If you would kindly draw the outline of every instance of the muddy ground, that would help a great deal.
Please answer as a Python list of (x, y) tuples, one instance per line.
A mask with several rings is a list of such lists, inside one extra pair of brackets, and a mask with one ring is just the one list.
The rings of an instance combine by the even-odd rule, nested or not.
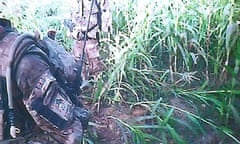
[[(150, 114), (148, 107), (143, 105), (137, 105), (133, 106), (128, 104), (116, 104), (118, 103), (110, 104), (102, 104), (99, 108), (97, 104), (84, 103), (88, 110), (92, 112), (92, 116), (89, 125), (88, 129), (85, 133), (85, 141), (89, 140), (94, 144), (133, 144), (131, 132), (127, 125), (131, 126), (136, 125), (142, 125), (149, 124), (149, 122), (140, 118), (151, 115)], [(220, 137), (219, 133), (208, 126), (202, 128), (206, 132), (198, 134), (193, 134), (192, 131), (181, 125), (175, 125), (175, 129), (180, 135), (187, 143), (200, 144), (217, 144), (224, 143)], [(59, 144), (47, 134), (38, 129), (34, 130), (34, 134), (30, 135), (31, 139), (28, 139), (28, 135), (26, 138), (26, 143), (31, 144)], [(179, 97), (174, 97), (169, 100), (169, 104), (192, 113), (195, 114), (197, 112), (193, 105), (188, 103)], [(174, 110), (174, 116), (178, 119), (187, 122), (187, 117), (185, 113)], [(206, 112), (209, 108), (205, 105), (200, 105), (201, 112)], [(157, 136), (155, 132), (147, 129), (143, 131), (151, 135)], [(1, 144), (22, 144), (21, 138), (19, 142), (0, 143)], [(168, 143), (171, 144), (176, 144), (169, 136)], [(161, 144), (161, 142), (149, 142), (149, 144)], [(235, 143), (230, 140), (229, 143)], [(40, 143), (36, 143), (37, 140)]]
[[(146, 106), (139, 105), (133, 106), (126, 104), (116, 104), (112, 105), (108, 105), (102, 106), (98, 111), (96, 106), (91, 107), (91, 111), (93, 111), (93, 115), (88, 132), (88, 138), (94, 141), (94, 144), (132, 144), (131, 137), (131, 133), (128, 129), (126, 125), (122, 124), (125, 123), (131, 125), (143, 125), (149, 123), (146, 121), (141, 121), (141, 117), (145, 116), (150, 114)], [(204, 134), (197, 135), (193, 135), (191, 131), (180, 125), (176, 125), (178, 131), (181, 135), (181, 137), (185, 139), (187, 143), (202, 144), (212, 144), (221, 143), (216, 131), (215, 131), (210, 128), (206, 127)], [(172, 105), (192, 113), (196, 113), (195, 109), (190, 104), (186, 103), (183, 99), (179, 98), (173, 98), (168, 102)], [(181, 120), (187, 120), (186, 115), (183, 113), (178, 111), (174, 111), (174, 115)], [(172, 140), (170, 138), (168, 142), (173, 144), (176, 143)], [(207, 109), (206, 105), (202, 105), (202, 110)], [(144, 132), (151, 134), (151, 130), (147, 131)]]

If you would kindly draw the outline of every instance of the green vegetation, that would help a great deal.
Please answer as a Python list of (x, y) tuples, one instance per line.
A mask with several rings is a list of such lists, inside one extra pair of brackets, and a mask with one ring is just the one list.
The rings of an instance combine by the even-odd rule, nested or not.
[[(108, 36), (103, 35), (101, 40), (102, 44), (101, 50), (108, 68), (102, 75), (98, 82), (90, 100), (93, 104), (98, 103), (99, 109), (102, 104), (110, 104), (127, 103), (133, 107), (138, 105), (148, 108), (148, 113), (138, 119), (147, 122), (141, 125), (133, 125), (122, 120), (116, 117), (110, 117), (118, 122), (120, 126), (130, 132), (131, 137), (124, 136), (126, 143), (142, 144), (169, 143), (192, 143), (202, 136), (214, 134), (219, 143), (240, 143), (240, 85), (239, 81), (240, 55), (240, 35), (239, 31), (240, 19), (240, 2), (236, 0), (194, 0), (190, 1), (184, 0), (171, 0), (167, 1), (153, 0), (147, 0), (143, 2), (139, 0), (112, 0), (113, 27), (112, 34)], [(44, 32), (51, 26), (60, 31), (59, 37), (68, 48), (71, 47), (71, 40), (67, 39), (65, 29), (61, 24), (61, 6), (56, 6), (56, 3), (50, 3), (46, 9), (38, 8), (38, 11), (30, 14), (26, 8), (22, 7), (20, 15), (11, 14), (12, 9), (1, 5), (1, 11), (7, 12), (6, 15), (11, 17), (17, 29), (21, 31), (39, 29)], [(94, 143), (93, 134), (89, 134), (84, 140), (84, 143)], [(52, 10), (50, 15), (46, 15), (50, 9)]]

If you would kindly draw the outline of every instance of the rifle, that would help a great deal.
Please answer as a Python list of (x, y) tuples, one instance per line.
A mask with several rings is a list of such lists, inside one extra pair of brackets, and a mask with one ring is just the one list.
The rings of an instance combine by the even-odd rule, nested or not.
[[(87, 26), (86, 30), (82, 31), (77, 33), (76, 39), (80, 41), (80, 40), (83, 41), (82, 55), (81, 56), (79, 60), (77, 60), (78, 66), (76, 70), (77, 76), (77, 77), (75, 81), (75, 85), (77, 86), (79, 86), (75, 88), (81, 92), (82, 92), (82, 90), (91, 85), (92, 85), (93, 81), (94, 80), (84, 81), (82, 80), (81, 75), (85, 61), (86, 61), (86, 44), (88, 39), (88, 32), (90, 31), (98, 25), (100, 29), (101, 27), (101, 20), (99, 20), (99, 18), (101, 18), (101, 16), (99, 16), (99, 14), (101, 14), (100, 6), (97, 2), (96, 0), (92, 0), (91, 3), (89, 15), (88, 14)], [(90, 20), (93, 13), (93, 8), (94, 4), (96, 4), (98, 9), (98, 16), (97, 25), (92, 26), (94, 27), (89, 28), (90, 26)], [(70, 32), (73, 32), (73, 30), (75, 26), (75, 24), (70, 20), (65, 19), (63, 24), (68, 28)], [(78, 0), (78, 13), (82, 16), (84, 15), (83, 4), (83, 0), (81, 2), (81, 4), (79, 4), (80, 2), (80, 0)], [(99, 38), (98, 36), (97, 39)]]

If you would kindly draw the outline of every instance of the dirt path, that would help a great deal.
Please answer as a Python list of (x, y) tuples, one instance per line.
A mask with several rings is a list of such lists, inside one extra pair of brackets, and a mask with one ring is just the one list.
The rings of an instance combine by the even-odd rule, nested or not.
[[(95, 112), (94, 113), (90, 124), (88, 137), (90, 135), (89, 139), (94, 141), (94, 144), (126, 144), (131, 143), (131, 134), (125, 125), (121, 124), (123, 122), (130, 125), (145, 125), (147, 121), (138, 121), (138, 118), (149, 115), (148, 111), (147, 111), (146, 107), (139, 105), (132, 107), (129, 105), (123, 104), (125, 105), (119, 105), (110, 105), (100, 108), (99, 112), (94, 108), (90, 109)], [(193, 135), (191, 131), (185, 127), (177, 124), (175, 128), (188, 143), (201, 144), (208, 144), (219, 143), (218, 138), (215, 131), (206, 129), (205, 134)], [(171, 105), (175, 106), (179, 108), (183, 109), (192, 113), (196, 113), (195, 109), (190, 105), (180, 98), (173, 98), (169, 100)], [(186, 120), (186, 114), (176, 111), (174, 113), (175, 117), (181, 120)], [(174, 144), (174, 142), (169, 138), (169, 142)], [(148, 132), (151, 134), (151, 131)]]
[(130, 105), (110, 105), (112, 106), (108, 106), (101, 108), (99, 112), (95, 110), (94, 111), (92, 121), (90, 125), (89, 131), (96, 134), (95, 137), (91, 137), (94, 139), (100, 144), (120, 144), (129, 143), (130, 137), (130, 133), (123, 124), (124, 123), (133, 124), (137, 121), (134, 120), (139, 116), (141, 116), (145, 115), (146, 111), (143, 107), (136, 107), (130, 108)]

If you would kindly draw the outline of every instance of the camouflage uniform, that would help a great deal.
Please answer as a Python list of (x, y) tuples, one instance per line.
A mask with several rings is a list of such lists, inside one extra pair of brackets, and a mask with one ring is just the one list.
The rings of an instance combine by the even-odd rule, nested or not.
[[(87, 80), (89, 76), (89, 75), (95, 77), (95, 79), (99, 72), (103, 71), (105, 68), (105, 66), (100, 59), (100, 56), (98, 48), (99, 48), (99, 31), (110, 32), (111, 30), (111, 15), (109, 7), (109, 1), (107, 0), (93, 0), (91, 1), (87, 0), (78, 0), (76, 4), (77, 6), (71, 14), (71, 18), (72, 26), (70, 33), (71, 37), (75, 39), (75, 41), (72, 52), (75, 57), (75, 58), (79, 59), (82, 55), (85, 40), (84, 39), (84, 35), (87, 30), (87, 36), (85, 48), (86, 57), (87, 57), (86, 61), (87, 67), (85, 67), (83, 74), (83, 79)], [(90, 17), (89, 28), (88, 25), (89, 15)], [(92, 1), (93, 3), (93, 5), (91, 9)], [(88, 26), (88, 31), (87, 29)]]
[[(17, 32), (12, 30), (10, 24), (6, 24), (6, 20), (0, 19), (0, 45), (0, 73), (1, 79), (5, 79), (7, 76), (7, 69), (9, 65), (13, 68), (11, 75), (13, 79), (11, 82), (14, 104), (16, 110), (22, 109), (21, 114), (25, 110), (39, 127), (43, 130), (51, 134), (55, 139), (61, 143), (74, 144), (79, 144), (82, 138), (83, 131), (83, 127), (86, 127), (89, 116), (87, 112), (75, 97), (71, 97), (72, 95), (76, 96), (78, 93), (78, 88), (74, 87), (76, 83), (77, 76), (76, 69), (78, 65), (71, 55), (69, 54), (57, 43), (48, 38), (45, 41), (39, 40), (33, 37), (29, 38), (25, 38)], [(58, 56), (54, 55), (54, 51), (59, 51), (60, 53), (56, 52)], [(14, 43), (16, 47), (14, 51), (12, 51)], [(65, 88), (71, 84), (72, 88)], [(13, 58), (10, 57), (13, 52)], [(22, 108), (16, 106), (18, 106), (25, 106)], [(60, 67), (64, 65), (64, 68)], [(1, 88), (1, 93), (3, 92)]]

